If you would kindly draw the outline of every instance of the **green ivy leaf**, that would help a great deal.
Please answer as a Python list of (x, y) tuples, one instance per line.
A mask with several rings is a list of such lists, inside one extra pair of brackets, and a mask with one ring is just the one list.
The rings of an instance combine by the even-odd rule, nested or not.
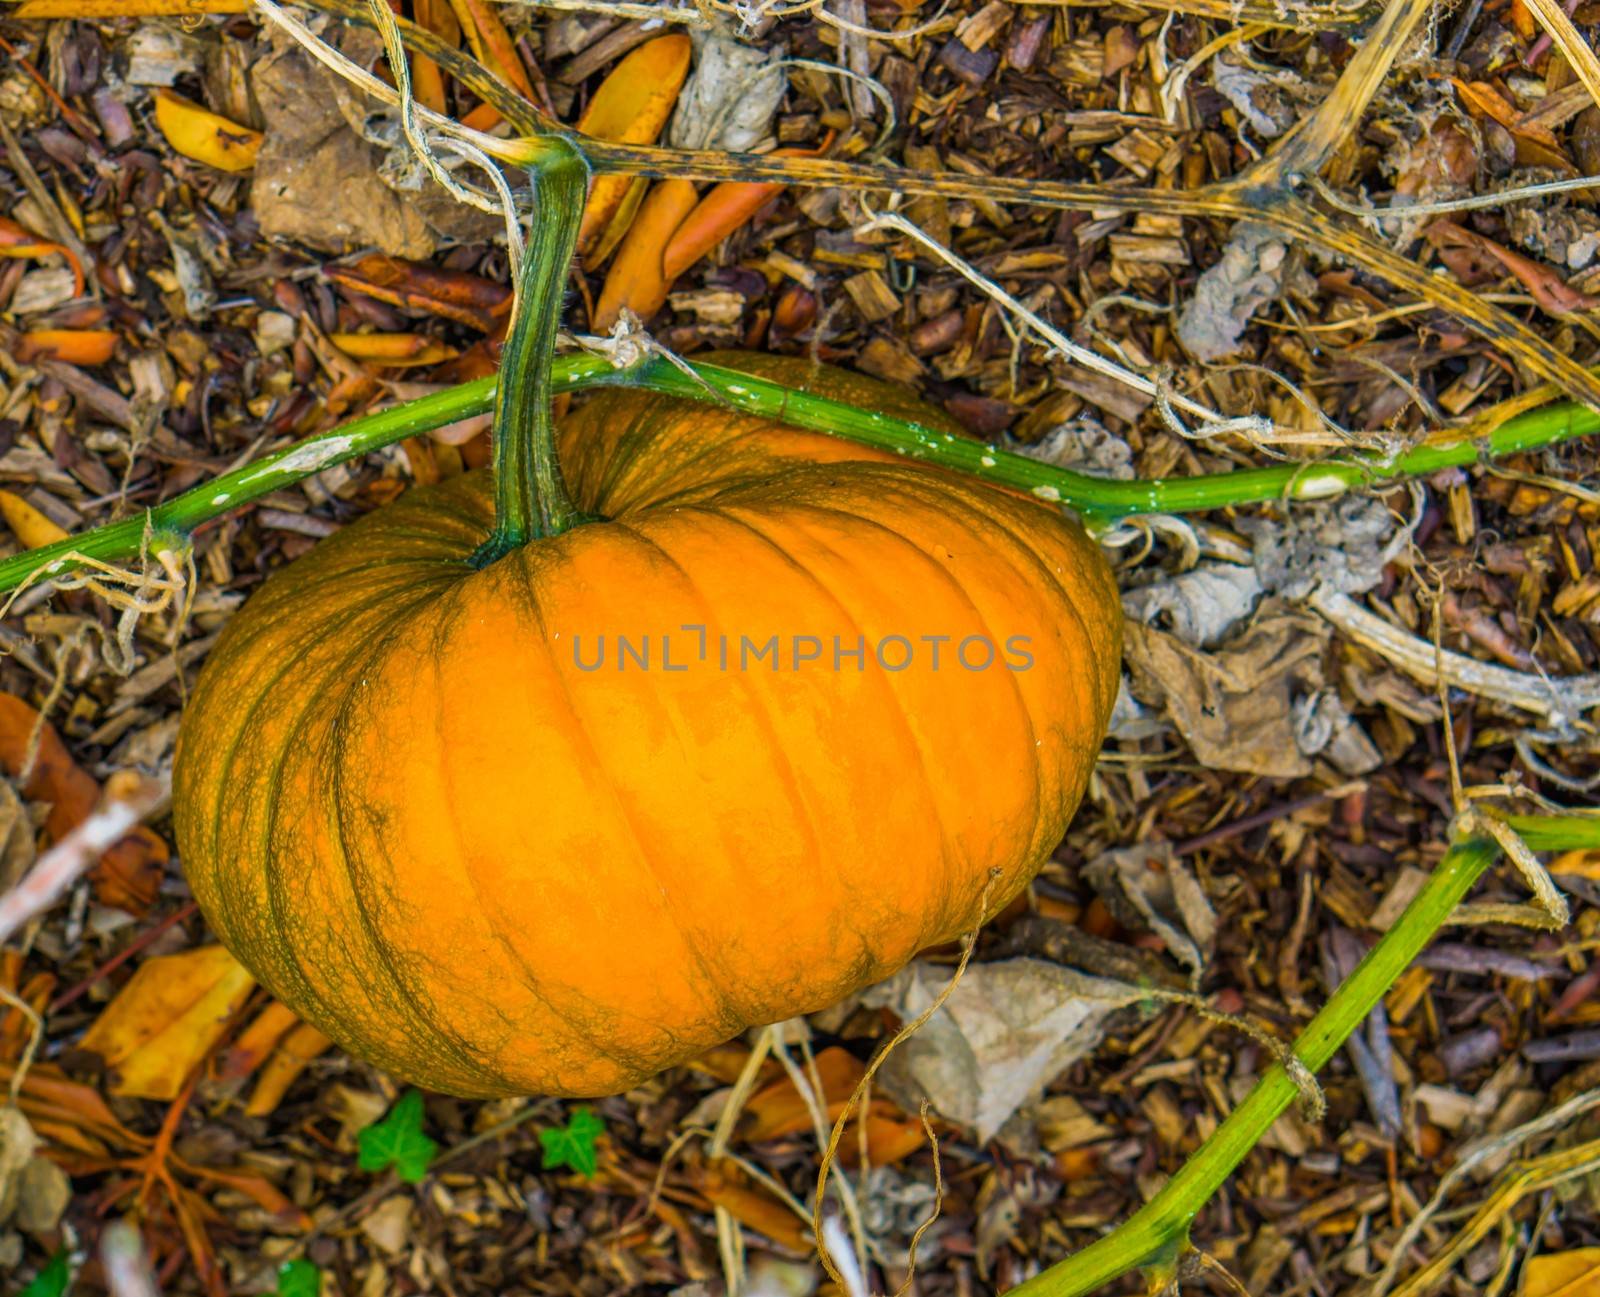
[(64, 1250), (55, 1254), (40, 1273), (20, 1292), (19, 1297), (63, 1297), (70, 1285), (71, 1273), (68, 1255)]
[(305, 1259), (301, 1258), (286, 1263), (279, 1269), (275, 1297), (320, 1297), (322, 1284), (320, 1271), (316, 1265)]
[(543, 1151), (543, 1167), (548, 1170), (564, 1166), (571, 1167), (586, 1179), (594, 1179), (598, 1164), (596, 1145), (598, 1137), (605, 1132), (604, 1122), (589, 1107), (580, 1107), (572, 1111), (565, 1126), (561, 1128), (542, 1130), (539, 1136)]
[(393, 1166), (400, 1179), (407, 1183), (416, 1183), (424, 1177), (438, 1151), (438, 1144), (422, 1132), (423, 1098), (418, 1090), (412, 1089), (405, 1093), (384, 1118), (358, 1133), (358, 1165), (363, 1170), (375, 1172)]

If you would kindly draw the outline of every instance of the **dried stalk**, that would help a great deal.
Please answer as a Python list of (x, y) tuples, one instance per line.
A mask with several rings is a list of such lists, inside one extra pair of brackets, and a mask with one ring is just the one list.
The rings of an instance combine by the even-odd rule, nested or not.
[[(975, 199), (1077, 210), (1096, 209), (1263, 223), (1299, 240), (1330, 250), (1445, 312), (1571, 398), (1600, 409), (1600, 381), (1509, 313), (1451, 281), (1431, 274), (1366, 233), (1356, 223), (1320, 210), (1296, 195), (1295, 189), (1323, 167), (1352, 123), (1363, 115), (1399, 54), (1429, 10), (1429, 0), (1391, 0), (1326, 100), (1263, 161), (1238, 177), (1191, 191), (1120, 187), (1025, 178), (913, 172), (885, 166), (829, 159), (780, 157), (623, 144), (581, 136), (547, 117), (468, 57), (424, 29), (400, 23), (405, 45), (439, 64), (502, 114), (515, 130), (529, 136), (561, 136), (573, 144), (596, 172), (717, 181), (773, 180), (793, 184)], [(314, 0), (316, 7), (351, 21), (370, 24), (363, 0)]]

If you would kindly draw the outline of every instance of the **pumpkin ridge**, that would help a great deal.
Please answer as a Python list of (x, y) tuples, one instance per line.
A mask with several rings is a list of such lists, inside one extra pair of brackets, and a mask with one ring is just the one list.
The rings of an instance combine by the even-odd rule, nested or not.
[[(726, 979), (715, 977), (698, 942), (692, 940), (673, 906), (672, 917), (716, 998), (724, 1007), (735, 1034), (752, 1024), (759, 1015), (753, 1005), (737, 1007), (724, 989), (724, 981), (738, 986), (738, 978)], [(696, 606), (709, 611), (711, 604), (688, 569), (666, 549), (662, 543), (620, 516), (612, 524), (659, 555), (664, 562), (679, 573)], [(799, 791), (792, 767), (786, 757), (782, 762), (786, 786), (796, 794), (789, 799), (810, 830), (810, 843), (818, 844), (811, 816)], [(764, 711), (759, 720), (764, 735), (773, 743), (774, 751), (783, 751), (778, 737)], [(751, 704), (753, 717), (757, 714), (755, 693), (742, 673), (735, 673), (743, 694)], [(647, 861), (647, 868), (654, 880), (660, 885), (660, 875), (652, 858)], [(637, 828), (629, 818), (630, 831), (637, 835)]]
[[(1081, 609), (1064, 584), (1029, 539), (1015, 529), (1016, 515), (1000, 508), (1001, 499), (990, 501), (979, 492), (972, 491), (935, 493), (927, 491), (923, 481), (908, 480), (903, 484), (909, 495), (925, 495), (929, 506), (963, 513), (979, 519), (999, 533), (1032, 568), (1042, 574), (1056, 593), (1055, 603), (1064, 606), (1079, 630), (1084, 646), (1092, 652), (1094, 637)], [(1089, 700), (1091, 714), (1109, 715), (1109, 704), (1100, 704), (1101, 688), (1096, 672), (1089, 673), (1092, 694)], [(1053, 844), (1040, 841), (1036, 849), (1040, 859), (1053, 849)], [(1049, 518), (1053, 526), (1059, 526), (1059, 520), (1042, 506), (1024, 505), (1030, 508), (1039, 508), (1043, 516)], [(1044, 771), (1040, 769), (1037, 776), (1042, 806)], [(1075, 805), (1064, 808), (1068, 816), (1075, 809)], [(1092, 752), (1084, 751), (1085, 759), (1092, 759)], [(1074, 737), (1071, 742), (1075, 747), (1079, 741)]]
[[(1023, 509), (1038, 510), (1040, 519), (1074, 537), (1060, 518), (1040, 505), (1019, 497), (993, 496), (959, 481), (940, 488), (936, 477), (896, 465), (862, 465), (866, 476), (888, 478), (887, 486), (876, 486), (877, 498), (888, 499), (898, 492), (907, 504), (918, 505), (931, 516), (954, 521), (963, 516), (970, 521), (960, 524), (970, 537), (1000, 563), (1021, 575), (1018, 558), (1032, 569), (1043, 572), (1056, 595), (1049, 601), (1059, 609), (1063, 603), (1082, 633), (1083, 646), (1092, 655), (1094, 639), (1076, 602), (1027, 536), (1017, 530)], [(1036, 839), (1045, 821), (1045, 771), (1036, 765)], [(1036, 861), (1045, 858), (1055, 845), (1039, 840), (1030, 854)], [(976, 603), (950, 570), (935, 562), (946, 577), (962, 588), (964, 596), (977, 612)], [(1035, 740), (1039, 738), (1031, 711), (1024, 700), (1021, 707)], [(1013, 675), (1011, 680), (1019, 698), (1024, 698), (1019, 680)], [(816, 508), (842, 513), (836, 506), (817, 504)], [(1092, 699), (1090, 711), (1105, 715), (1106, 707), (1095, 707)], [(1095, 699), (1100, 695), (1098, 678), (1094, 679)], [(906, 542), (923, 552), (917, 542), (905, 537)], [(1067, 808), (1063, 807), (1056, 813), (1064, 818)], [(1005, 549), (996, 548), (995, 540), (1003, 542)]]
[[(220, 755), (220, 763), (211, 777), (218, 790), (236, 785), (235, 767), (251, 728), (265, 710), (271, 710), (281, 701), (277, 696), (277, 687), (301, 665), (301, 653), (285, 651), (280, 667), (250, 700), (225, 754)], [(236, 920), (240, 893), (228, 888), (226, 881), (237, 876), (229, 871), (214, 868), (211, 873), (219, 910)], [(222, 833), (227, 800), (220, 795), (215, 798), (211, 819), (211, 858), (213, 862), (225, 859)], [(248, 649), (255, 637), (249, 633), (258, 625), (263, 636), (275, 629), (273, 619), (258, 612), (253, 623), (229, 623), (243, 634), (242, 642)], [(393, 591), (386, 585), (347, 615), (354, 616), (380, 608), (393, 598)], [(321, 617), (307, 617), (304, 624), (304, 634), (290, 645), (319, 641), (325, 633)], [(236, 653), (236, 636), (225, 635), (217, 646), (217, 659)], [(235, 922), (230, 925), (237, 931), (244, 926)], [(265, 611), (271, 613), (270, 603)]]
[[(401, 599), (400, 604), (356, 650), (340, 661), (336, 677), (345, 681), (344, 691), (326, 724), (317, 749), (325, 764), (332, 793), (332, 816), (326, 821), (331, 833), (331, 851), (348, 884), (355, 914), (367, 946), (387, 974), (400, 1009), (410, 1008), (436, 1039), (446, 1054), (465, 1066), (469, 1074), (476, 1059), (433, 1019), (424, 997), (408, 986), (385, 943), (379, 940), (367, 896), (359, 882), (351, 852), (347, 848), (346, 812), (350, 807), (345, 792), (345, 742), (347, 725), (339, 723), (362, 680), (359, 672), (352, 677), (349, 668), (365, 654), (368, 665), (384, 656), (398, 640), (397, 626), (423, 606), (423, 598)], [(321, 1005), (323, 1000), (304, 973), (299, 950), (282, 918), (282, 872), (268, 870), (269, 892), (279, 933), (291, 937), (285, 943), (306, 996)], [(268, 843), (276, 836), (284, 786), (282, 773), (295, 746), (291, 739), (283, 744), (285, 757), (273, 774), (267, 829)], [(318, 706), (330, 701), (318, 696), (300, 714), (291, 736), (298, 736)], [(445, 588), (445, 599), (460, 588), (459, 581)]]
[[(583, 748), (592, 758), (595, 769), (604, 772), (604, 784), (630, 837), (634, 839), (642, 858), (647, 854), (639, 829), (623, 800), (607, 764), (601, 760), (583, 715), (574, 700), (567, 680), (557, 665), (542, 608), (526, 557), (519, 556), (516, 566), (525, 604), (541, 632), (535, 638), (550, 659), (552, 674), (573, 723), (574, 734), (581, 735)], [(595, 1041), (595, 1051), (625, 1067), (631, 1077), (641, 1071), (638, 1060), (608, 1052)], [(668, 1042), (676, 1042), (679, 1038), (676, 1032), (660, 1021), (646, 1021), (645, 1025), (659, 1032)], [(597, 1004), (593, 1006), (621, 1016), (633, 1016), (637, 1021), (640, 1015), (626, 1015), (617, 1006)], [(573, 988), (576, 999), (590, 1001), (591, 997)], [(652, 863), (646, 862), (646, 869), (654, 879), (655, 871)], [(587, 1031), (574, 1024), (580, 1035), (587, 1037)]]
[[(329, 778), (334, 795), (323, 812), (331, 811), (328, 822), (332, 836), (332, 852), (346, 879), (358, 925), (366, 939), (365, 944), (384, 972), (399, 1003), (411, 1011), (404, 1019), (409, 1023), (416, 1020), (431, 1035), (446, 1057), (452, 1057), (466, 1068), (467, 1074), (482, 1067), (483, 1060), (475, 1055), (458, 1036), (445, 1030), (435, 1016), (430, 1000), (406, 985), (408, 981), (393, 953), (380, 941), (358, 872), (364, 877), (372, 873), (364, 865), (358, 866), (347, 844), (349, 835), (346, 824), (347, 800), (345, 796), (344, 761), (342, 752), (336, 758)], [(430, 1053), (430, 1068), (436, 1066), (436, 1056)]]
[[(800, 519), (809, 511), (845, 517), (858, 524), (865, 523), (888, 534), (923, 558), (925, 568), (938, 572), (948, 588), (954, 592), (992, 643), (1000, 642), (993, 634), (989, 620), (966, 586), (949, 567), (927, 552), (915, 540), (878, 519), (819, 502), (798, 502), (792, 507)], [(887, 694), (918, 754), (920, 767), (925, 777), (929, 772), (927, 754), (916, 737), (903, 701), (885, 679)], [(1038, 736), (1032, 713), (1015, 673), (1007, 672), (1006, 677), (1019, 713), (1025, 723), (1029, 744), (1035, 744)], [(1035, 762), (1034, 790), (1030, 817), (1036, 825), (1044, 813), (1043, 769)], [(946, 886), (942, 910), (948, 915), (955, 906), (954, 886)], [(941, 818), (941, 834), (949, 854), (960, 856)], [(925, 945), (947, 934), (948, 924), (941, 924), (937, 935), (929, 935)], [(811, 542), (837, 555), (837, 551), (816, 536), (810, 536)], [(982, 544), (982, 537), (973, 533), (971, 527), (961, 526), (974, 543)], [(940, 499), (940, 517), (949, 518), (949, 513), (942, 507), (946, 502)], [(963, 876), (970, 870), (971, 861), (964, 861), (968, 869), (961, 869)], [(1009, 563), (1003, 556), (993, 555), (999, 561)], [(965, 920), (953, 918), (949, 921), (965, 924)]]
[[(448, 827), (457, 849), (458, 871), (483, 913), (485, 927), (513, 967), (520, 970), (522, 986), (572, 1038), (588, 1046), (594, 1053), (626, 1069), (631, 1066), (625, 1056), (607, 1048), (600, 1040), (584, 1030), (544, 991), (543, 982), (497, 920), (498, 906), (481, 904), (483, 896), (478, 880), (470, 865), (460, 825), (452, 820)], [(434, 752), (434, 765), (445, 788), (453, 791), (454, 785), (442, 741)], [(538, 624), (539, 638), (544, 639), (544, 622), (530, 599), (523, 602)], [(531, 582), (527, 580), (526, 563), (517, 563), (521, 584), (531, 592)], [(435, 677), (442, 676), (442, 661), (448, 660), (442, 657), (435, 661)], [(437, 700), (441, 718), (445, 705), (443, 691), (439, 691)]]
[[(1015, 544), (1019, 551), (1028, 555), (1035, 567), (1045, 575), (1057, 592), (1061, 602), (1068, 607), (1083, 633), (1085, 644), (1094, 644), (1094, 629), (1088, 624), (1079, 600), (1073, 598), (1058, 572), (1046, 562), (1035, 547), (1016, 531), (1013, 525), (1014, 519), (986, 506), (994, 503), (981, 493), (974, 492), (967, 495), (962, 502), (967, 509), (987, 518)], [(1097, 704), (1097, 711), (1107, 714), (1114, 705), (1117, 686), (1106, 687), (1103, 683), (1105, 677), (1091, 673)], [(1081, 553), (1082, 545), (1089, 542), (1074, 535), (1069, 549)], [(1076, 575), (1086, 576), (1081, 569)], [(1114, 588), (1107, 593), (1115, 594)]]
[[(768, 535), (735, 510), (726, 508), (718, 514), (737, 523), (799, 571), (839, 609), (849, 623), (864, 637), (865, 631), (855, 614), (840, 597)], [(916, 754), (922, 788), (929, 788), (930, 767), (927, 752), (910, 721), (901, 698), (885, 676), (879, 695), (894, 718), (904, 739)], [(947, 882), (953, 871), (949, 862), (957, 853), (937, 798), (929, 794), (925, 799), (931, 817), (938, 825), (941, 848), (940, 868)], [(855, 525), (865, 524), (903, 544), (910, 545), (908, 540), (877, 520), (862, 517), (844, 510), (818, 506), (824, 511), (842, 516)], [(823, 545), (850, 566), (855, 566), (855, 560)], [(870, 953), (870, 944), (862, 942)]]
[[(742, 683), (744, 695), (750, 703), (751, 715), (771, 742), (775, 756), (774, 769), (782, 774), (787, 798), (797, 811), (796, 819), (806, 832), (806, 845), (814, 859), (827, 856), (822, 849), (823, 834), (819, 830), (817, 814), (795, 769), (782, 735), (782, 729), (774, 719), (764, 698), (742, 672), (734, 672)], [(717, 510), (715, 520), (730, 522), (749, 532), (779, 556), (780, 561), (820, 588), (814, 575), (765, 535), (731, 512)], [(859, 930), (851, 927), (851, 934), (859, 940), (867, 959), (871, 959), (870, 944)]]

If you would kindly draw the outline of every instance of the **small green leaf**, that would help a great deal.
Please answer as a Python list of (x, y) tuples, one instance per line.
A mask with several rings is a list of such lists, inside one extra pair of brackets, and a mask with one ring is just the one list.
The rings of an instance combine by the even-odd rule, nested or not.
[(321, 1297), (321, 1273), (317, 1266), (308, 1260), (301, 1258), (286, 1263), (279, 1269), (275, 1297)]
[(422, 1132), (423, 1098), (419, 1091), (412, 1089), (405, 1093), (384, 1118), (358, 1133), (358, 1165), (363, 1170), (377, 1172), (393, 1165), (400, 1180), (415, 1184), (424, 1177), (438, 1151), (438, 1144)]
[(64, 1250), (56, 1253), (42, 1270), (20, 1293), (18, 1297), (63, 1297), (70, 1285), (71, 1273), (68, 1255)]
[(592, 1179), (597, 1172), (598, 1160), (596, 1142), (605, 1129), (604, 1121), (588, 1107), (580, 1107), (572, 1111), (564, 1128), (542, 1130), (539, 1135), (543, 1150), (543, 1167), (548, 1170), (568, 1166), (587, 1179)]

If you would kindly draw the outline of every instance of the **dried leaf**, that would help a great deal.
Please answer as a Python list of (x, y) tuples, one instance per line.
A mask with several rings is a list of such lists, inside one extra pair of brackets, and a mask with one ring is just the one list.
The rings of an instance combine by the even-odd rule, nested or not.
[(272, 1053), (281, 1039), (299, 1023), (299, 1017), (282, 1002), (274, 1001), (266, 1006), (236, 1038), (233, 1043), (222, 1055), (217, 1071), (217, 1079), (226, 1086), (241, 1082), (255, 1072)]
[(689, 1177), (689, 1183), (711, 1206), (723, 1208), (741, 1224), (757, 1232), (773, 1243), (799, 1255), (810, 1252), (811, 1230), (794, 1212), (768, 1191), (756, 1185), (734, 1164), (719, 1162), (694, 1168)]
[(1425, 232), (1430, 243), (1441, 249), (1462, 249), (1491, 259), (1519, 280), (1542, 309), (1555, 316), (1600, 306), (1600, 297), (1573, 289), (1552, 269), (1504, 247), (1493, 240), (1444, 219), (1431, 224)]
[(325, 265), (323, 274), (335, 283), (393, 305), (450, 319), (487, 333), (495, 331), (509, 314), (513, 294), (507, 286), (466, 272), (446, 270), (381, 254), (369, 254), (349, 263)]
[[(335, 252), (374, 246), (393, 256), (422, 258), (432, 255), (440, 236), (479, 237), (496, 219), (460, 204), (420, 169), (402, 136), (397, 109), (375, 109), (286, 37), (272, 34), (268, 50), (250, 69), (250, 85), (267, 127), (251, 186), (251, 202), (264, 234)], [(369, 30), (347, 26), (330, 30), (329, 37), (345, 56), (368, 67), (380, 56), (381, 41)]]
[(1171, 633), (1187, 644), (1203, 647), (1217, 643), (1253, 610), (1263, 588), (1254, 568), (1221, 562), (1208, 562), (1184, 572), (1126, 591), (1121, 598), (1127, 617)]
[(263, 137), (262, 133), (236, 124), (166, 89), (157, 89), (155, 93), (155, 118), (158, 126), (174, 150), (182, 155), (227, 172), (244, 172), (254, 168)]
[(1085, 868), (1084, 876), (1102, 898), (1113, 916), (1129, 930), (1145, 929), (1156, 934), (1174, 957), (1191, 971), (1191, 980), (1197, 983), (1214, 952), (1217, 932), (1216, 916), (1193, 872), (1175, 856), (1169, 842), (1154, 841), (1144, 844), (1100, 852)]
[[(603, 139), (639, 144), (653, 144), (665, 126), (688, 71), (692, 45), (687, 35), (671, 34), (652, 39), (623, 58), (601, 84), (576, 126), (579, 132)], [(609, 174), (596, 179), (591, 188), (579, 232), (578, 250), (587, 255), (607, 228), (623, 200), (633, 178)]]
[(311, 1062), (332, 1047), (332, 1039), (310, 1024), (299, 1024), (284, 1037), (268, 1059), (245, 1110), (247, 1116), (265, 1116), (275, 1111), (289, 1088)]
[(670, 178), (652, 186), (627, 231), (609, 271), (596, 306), (593, 330), (605, 334), (617, 322), (623, 309), (631, 310), (641, 321), (648, 321), (665, 305), (672, 280), (663, 272), (663, 253), (672, 234), (694, 208), (699, 195), (691, 181)]
[(458, 20), (478, 60), (530, 102), (534, 97), (533, 87), (508, 31), (491, 5), (484, 0), (451, 0)]
[(1524, 1264), (1520, 1297), (1600, 1297), (1600, 1247), (1587, 1247), (1556, 1253), (1542, 1253), (1529, 1258)]
[(1319, 617), (1284, 612), (1274, 601), (1266, 601), (1249, 628), (1222, 648), (1203, 653), (1172, 635), (1131, 620), (1125, 622), (1125, 655), (1136, 700), (1164, 708), (1199, 760), (1208, 767), (1282, 778), (1299, 778), (1311, 773), (1311, 763), (1295, 743), (1291, 708), (1295, 695), (1323, 685), (1319, 660), (1331, 632)]
[[(50, 804), (44, 827), (51, 840), (59, 840), (91, 813), (101, 798), (98, 782), (75, 764), (53, 726), (46, 722), (39, 728), (39, 714), (19, 697), (0, 692), (0, 765), (13, 779), (20, 779), (31, 758), (28, 777), (20, 789), (26, 798)], [(103, 854), (91, 877), (101, 903), (141, 915), (155, 899), (169, 853), (166, 843), (150, 829), (141, 825)]]
[(14, 492), (0, 489), (0, 513), (17, 539), (25, 548), (33, 549), (65, 539), (70, 533)]
[(80, 1047), (103, 1057), (110, 1072), (109, 1088), (112, 1094), (167, 1100), (176, 1098), (189, 1074), (212, 1049), (256, 985), (253, 976), (219, 944), (146, 960), (85, 1034)]
[(107, 363), (114, 355), (119, 335), (110, 330), (69, 330), (42, 329), (27, 331), (20, 336), (16, 352), (17, 359), (26, 364), (41, 358), (83, 366), (95, 366)]
[[(888, 1058), (877, 1075), (887, 1091), (909, 1107), (925, 1096), (940, 1114), (975, 1131), (978, 1143), (986, 1143), (1019, 1108), (1037, 1098), (1053, 1078), (1098, 1045), (1112, 1012), (1139, 1002), (1145, 992), (1123, 983), (1084, 975), (1044, 961), (1024, 958), (970, 966), (942, 1008)], [(889, 1007), (902, 1021), (914, 1019), (931, 1005), (950, 979), (950, 968), (916, 961), (865, 994), (864, 1003)]]
[[(756, 215), (772, 198), (787, 186), (777, 182), (727, 182), (712, 186), (675, 230), (662, 255), (662, 272), (670, 283)], [(820, 149), (777, 149), (769, 156), (798, 158), (818, 156)]]
[(416, 367), (437, 364), (460, 355), (457, 349), (425, 335), (402, 333), (335, 333), (329, 335), (329, 341), (349, 356), (385, 367)]
[(688, 149), (717, 149), (738, 152), (751, 151), (769, 138), (772, 118), (787, 88), (787, 79), (779, 61), (782, 51), (769, 52), (720, 35), (695, 33), (696, 65), (682, 90), (671, 122), (669, 141), (673, 147)]

